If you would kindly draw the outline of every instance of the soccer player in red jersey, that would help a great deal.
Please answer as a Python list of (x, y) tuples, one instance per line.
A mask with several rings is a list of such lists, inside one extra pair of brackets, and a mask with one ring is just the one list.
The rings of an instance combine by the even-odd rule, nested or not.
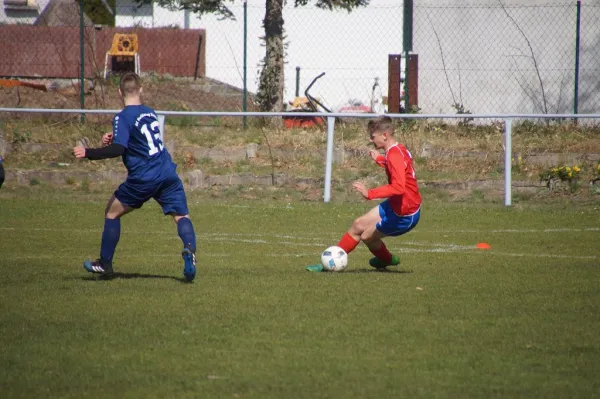
[[(419, 192), (411, 155), (404, 145), (397, 142), (394, 136), (394, 126), (391, 118), (387, 116), (380, 116), (368, 122), (368, 131), (375, 150), (370, 151), (371, 158), (379, 165), (385, 169), (388, 179), (388, 184), (368, 190), (365, 185), (359, 182), (354, 182), (353, 187), (367, 200), (381, 199), (385, 200), (365, 214), (356, 219), (337, 245), (349, 253), (356, 248), (362, 240), (374, 256), (369, 262), (371, 266), (380, 269), (399, 264), (399, 257), (391, 254), (381, 239), (385, 236), (397, 236), (407, 233), (416, 226), (420, 218), (421, 196)], [(308, 271), (324, 271), (321, 264), (307, 266)], [(385, 155), (379, 154), (381, 149), (385, 150)]]

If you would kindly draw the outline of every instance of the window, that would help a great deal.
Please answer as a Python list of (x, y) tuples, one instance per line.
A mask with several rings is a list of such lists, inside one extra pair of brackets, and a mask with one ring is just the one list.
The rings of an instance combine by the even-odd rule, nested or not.
[(5, 10), (12, 11), (37, 11), (37, 4), (36, 0), (3, 0)]

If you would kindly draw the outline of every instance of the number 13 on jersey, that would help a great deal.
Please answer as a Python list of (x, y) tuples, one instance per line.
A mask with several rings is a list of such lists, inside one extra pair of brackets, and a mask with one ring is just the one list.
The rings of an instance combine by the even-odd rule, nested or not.
[(149, 150), (148, 154), (151, 156), (163, 150), (164, 147), (161, 138), (160, 125), (158, 121), (154, 120), (153, 122), (142, 125), (140, 129), (141, 133), (145, 136), (148, 144)]

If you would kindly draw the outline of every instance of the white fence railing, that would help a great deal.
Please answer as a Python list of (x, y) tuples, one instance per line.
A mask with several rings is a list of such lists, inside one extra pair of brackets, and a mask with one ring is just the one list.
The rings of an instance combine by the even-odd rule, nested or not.
[[(466, 118), (473, 119), (483, 119), (502, 120), (504, 124), (504, 138), (505, 142), (504, 163), (504, 206), (512, 206), (512, 121), (516, 119), (556, 119), (560, 120), (589, 119), (600, 119), (600, 114), (385, 114), (391, 118), (404, 119), (462, 119)], [(324, 113), (302, 112), (201, 112), (175, 111), (164, 111), (156, 110), (161, 126), (161, 135), (164, 131), (165, 116), (183, 116), (216, 117), (228, 116), (243, 117), (247, 116), (256, 117), (282, 117), (286, 116), (293, 117), (321, 117), (327, 120), (327, 136), (326, 159), (323, 202), (329, 202), (331, 198), (331, 181), (333, 157), (333, 142), (335, 131), (335, 118), (375, 118), (380, 114), (350, 113)], [(121, 110), (58, 109), (10, 108), (0, 108), (0, 112), (45, 113), (99, 114), (116, 114)]]

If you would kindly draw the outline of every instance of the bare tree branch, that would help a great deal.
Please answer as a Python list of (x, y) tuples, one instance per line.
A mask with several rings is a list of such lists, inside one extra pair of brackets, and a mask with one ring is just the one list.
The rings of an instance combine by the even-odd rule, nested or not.
[(428, 14), (427, 13), (427, 18), (431, 26), (437, 41), (440, 52), (443, 68), (443, 69), (449, 89), (452, 97), (453, 102), (453, 106), (457, 104), (455, 96), (451, 86), (445, 62), (444, 54), (440, 39), (438, 34), (433, 23), (432, 22)]
[(502, 0), (498, 0), (499, 4), (506, 15), (509, 19), (514, 25), (520, 33), (526, 42), (531, 54), (531, 58), (535, 69), (540, 86), (543, 102), (543, 107), (542, 109), (544, 113), (548, 113), (546, 97), (544, 87), (536, 57), (532, 46), (528, 38), (524, 32), (516, 21), (507, 11), (505, 6), (502, 2)]
[(559, 88), (559, 92), (556, 106), (555, 113), (561, 113), (560, 108), (563, 96), (563, 90), (566, 84), (566, 73), (563, 73), (561, 80), (561, 82)]
[[(535, 90), (527, 83), (527, 79), (521, 71), (520, 81), (518, 75), (517, 77), (517, 72), (514, 72), (514, 76), (516, 81), (523, 91), (525, 95), (529, 98), (535, 107), (542, 111), (543, 111), (543, 108), (539, 101), (539, 100), (535, 94)], [(520, 70), (516, 64), (516, 61), (512, 60), (515, 64), (516, 71), (520, 72)]]

